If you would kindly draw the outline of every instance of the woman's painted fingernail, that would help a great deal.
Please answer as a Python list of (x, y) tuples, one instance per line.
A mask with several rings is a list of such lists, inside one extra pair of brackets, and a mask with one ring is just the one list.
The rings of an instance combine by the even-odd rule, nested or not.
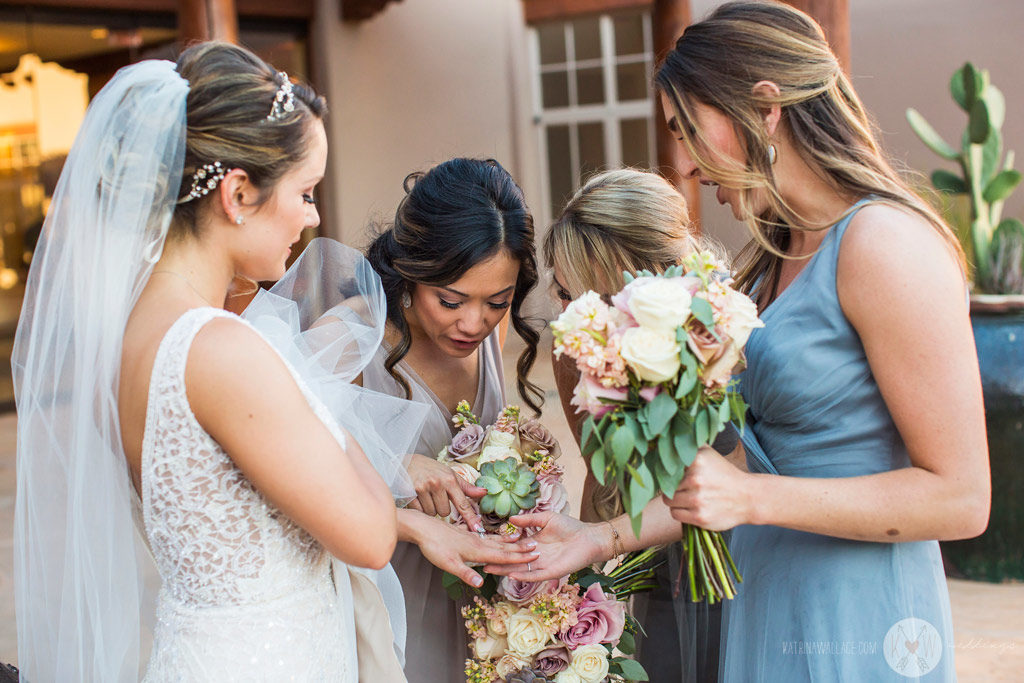
[(475, 529), (476, 532), (481, 534), (485, 533), (485, 529), (481, 523), (477, 523)]
[(526, 546), (529, 550), (533, 550), (537, 547), (537, 543), (536, 542), (531, 540), (532, 541), (527, 541)]
[(472, 582), (474, 586), (478, 587), (482, 584), (483, 580), (480, 576), (475, 576), (472, 581)]

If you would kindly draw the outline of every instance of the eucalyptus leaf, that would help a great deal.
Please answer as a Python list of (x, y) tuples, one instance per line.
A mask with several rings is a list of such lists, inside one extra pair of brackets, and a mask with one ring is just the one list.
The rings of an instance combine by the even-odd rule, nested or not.
[(659, 435), (665, 431), (672, 419), (678, 411), (678, 406), (675, 400), (668, 392), (662, 391), (647, 405), (647, 414), (648, 424), (652, 434)]
[[(697, 452), (698, 446), (695, 436), (693, 425), (681, 419), (677, 419), (673, 424), (673, 442), (675, 450), (680, 462), (685, 466), (692, 464)], [(670, 472), (673, 470), (668, 468)]]
[(703, 324), (709, 331), (714, 329), (715, 325), (714, 320), (714, 313), (711, 304), (705, 299), (701, 297), (694, 297), (691, 301), (691, 311), (695, 318)]
[(621, 653), (628, 655), (633, 655), (636, 651), (636, 646), (634, 636), (627, 631), (623, 631), (616, 647)]
[(657, 451), (658, 459), (667, 473), (675, 470), (679, 461), (674, 444), (674, 439), (670, 432), (666, 430), (659, 437), (657, 443)]
[(635, 447), (635, 440), (633, 432), (628, 426), (623, 425), (616, 430), (611, 440), (614, 461), (617, 466), (622, 467), (627, 463)]
[(591, 470), (599, 484), (605, 485), (606, 463), (605, 453), (603, 448), (599, 448), (592, 454), (590, 462)]
[(674, 397), (678, 400), (682, 398), (692, 391), (696, 385), (698, 380), (698, 366), (697, 359), (686, 345), (683, 342), (681, 345), (680, 358), (682, 370)]
[(710, 434), (710, 421), (708, 409), (701, 409), (698, 413), (694, 425), (694, 437), (698, 446), (703, 446), (708, 443)]
[(649, 677), (646, 671), (640, 663), (631, 659), (624, 659), (618, 663), (621, 668), (622, 676), (628, 681), (650, 681)]

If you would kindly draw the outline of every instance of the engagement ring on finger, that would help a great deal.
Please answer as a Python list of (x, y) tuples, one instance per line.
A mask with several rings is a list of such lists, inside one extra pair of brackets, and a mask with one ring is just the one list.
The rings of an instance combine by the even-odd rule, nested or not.
[(531, 566), (531, 565), (528, 561), (528, 572), (531, 571), (532, 571)]

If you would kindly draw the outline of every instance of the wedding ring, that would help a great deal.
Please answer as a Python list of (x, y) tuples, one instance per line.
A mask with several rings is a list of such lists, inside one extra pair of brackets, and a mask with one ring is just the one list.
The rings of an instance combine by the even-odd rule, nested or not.
[(531, 565), (528, 561), (528, 572), (531, 571), (532, 571), (531, 566)]

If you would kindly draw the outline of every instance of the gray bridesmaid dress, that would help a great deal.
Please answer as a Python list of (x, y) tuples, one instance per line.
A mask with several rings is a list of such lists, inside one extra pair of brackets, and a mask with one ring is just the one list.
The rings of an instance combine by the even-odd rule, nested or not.
[[(443, 572), (428, 561), (415, 544), (399, 542), (391, 563), (400, 580), (405, 598), (408, 626), (405, 655), (405, 673), (410, 683), (460, 683), (465, 680), (465, 660), (469, 657), (468, 638), (460, 611), (463, 604), (450, 600), (442, 584)], [(466, 397), (482, 424), (493, 424), (505, 404), (504, 380), (498, 331), (496, 330), (478, 347), (479, 379), (475, 397)], [(452, 414), (409, 365), (402, 361), (395, 368), (409, 383), (412, 393), (411, 399), (429, 405), (430, 409), (417, 446), (417, 453), (434, 458), (441, 448), (448, 445), (455, 433), (451, 422)], [(385, 369), (383, 364), (389, 350), (383, 346), (363, 373), (363, 387), (404, 398), (404, 391)]]

